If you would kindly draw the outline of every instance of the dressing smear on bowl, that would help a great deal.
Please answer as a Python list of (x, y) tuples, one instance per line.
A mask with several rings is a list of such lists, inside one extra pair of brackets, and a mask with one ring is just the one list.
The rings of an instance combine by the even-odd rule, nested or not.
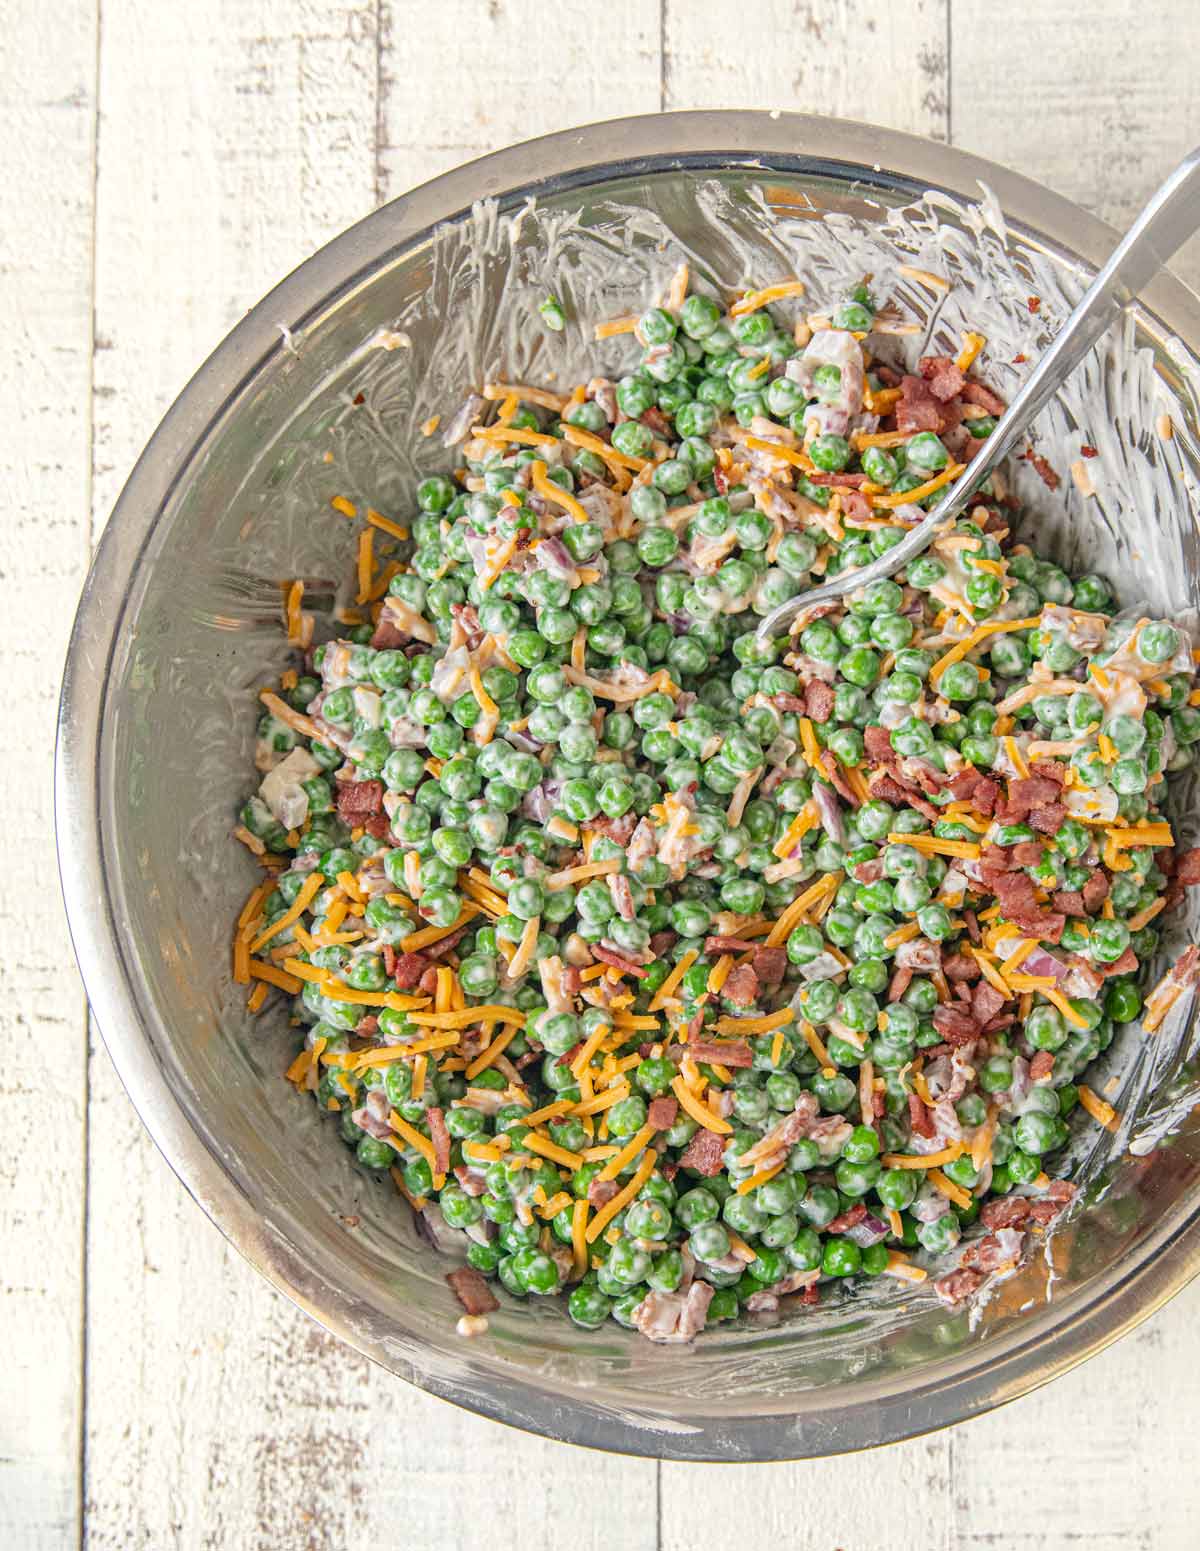
[[(1200, 877), (1200, 851), (1179, 851), (1165, 808), (1171, 772), (1189, 767), (1200, 732), (1195, 650), (1183, 624), (1121, 607), (1109, 579), (1065, 571), (1013, 537), (1019, 502), (996, 476), (968, 515), (895, 578), (809, 610), (765, 649), (754, 638), (760, 618), (819, 579), (862, 566), (896, 543), (983, 445), (1005, 405), (980, 373), (987, 341), (966, 332), (959, 353), (905, 361), (903, 338), (919, 330), (863, 281), (824, 313), (807, 312), (799, 278), (729, 298), (692, 291), (683, 265), (656, 308), (595, 324), (597, 339), (630, 338), (626, 376), (594, 376), (568, 391), (484, 381), (420, 429), (446, 447), (447, 470), (418, 484), (415, 511), (385, 514), (338, 497), (327, 518), (357, 528), (356, 602), (319, 643), (299, 580), (285, 590), (289, 667), (261, 698), (256, 785), (235, 831), (266, 869), (234, 929), (234, 975), (257, 1012), (275, 990), (292, 1000), (301, 1048), (286, 1076), (328, 1113), (365, 1170), (388, 1171), (437, 1244), (466, 1262), (449, 1276), (473, 1336), (497, 1304), (489, 1279), (516, 1297), (564, 1294), (569, 1318), (589, 1330), (612, 1318), (656, 1341), (690, 1341), (710, 1322), (775, 1313), (785, 1297), (815, 1304), (837, 1282), (880, 1275), (921, 1283), (957, 1304), (1009, 1270), (1074, 1196), (1064, 1152), (1074, 1129), (1121, 1122), (1087, 1071), (1126, 1022), (1152, 1031), (1200, 974), (1194, 947), (1144, 999), (1142, 966), (1157, 951), (1161, 918)], [(552, 336), (568, 316), (552, 295), (539, 311)], [(1031, 448), (1027, 457), (1052, 492), (1060, 476)], [(1074, 486), (1090, 485), (1083, 448)]]

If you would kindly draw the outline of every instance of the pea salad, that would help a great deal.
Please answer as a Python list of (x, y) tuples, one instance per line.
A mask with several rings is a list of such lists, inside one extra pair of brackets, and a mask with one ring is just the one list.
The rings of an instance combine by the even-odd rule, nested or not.
[[(1063, 1152), (1074, 1127), (1121, 1124), (1086, 1072), (1125, 1022), (1153, 1031), (1200, 974), (1192, 947), (1143, 1001), (1141, 968), (1157, 950), (1162, 916), (1200, 876), (1200, 850), (1179, 851), (1165, 808), (1169, 774), (1191, 764), (1200, 734), (1195, 652), (1180, 624), (1124, 612), (1100, 575), (1070, 575), (1013, 534), (1019, 507), (1000, 476), (907, 572), (803, 612), (787, 634), (760, 643), (759, 620), (790, 597), (887, 552), (979, 451), (1005, 405), (974, 371), (986, 341), (968, 333), (958, 354), (902, 361), (895, 316), (860, 285), (826, 314), (795, 317), (805, 287), (793, 280), (722, 302), (690, 290), (684, 267), (660, 307), (598, 325), (597, 338), (631, 336), (628, 374), (563, 391), (486, 382), (447, 421), (427, 421), (455, 468), (418, 484), (414, 513), (395, 519), (339, 496), (329, 517), (357, 528), (357, 599), (318, 645), (300, 580), (285, 587), (290, 665), (261, 697), (256, 786), (234, 831), (264, 869), (234, 928), (233, 975), (257, 1013), (275, 991), (290, 1000), (299, 1049), (286, 1077), (328, 1114), (363, 1169), (391, 1179), (436, 1245), (453, 1255), (463, 1334), (481, 1333), (498, 1299), (563, 1295), (570, 1320), (591, 1330), (612, 1319), (656, 1341), (690, 1341), (707, 1325), (818, 1302), (864, 1277), (926, 1282), (954, 1305), (1005, 1273), (1073, 1198)], [(550, 296), (540, 320), (557, 333), (567, 312)], [(1051, 489), (1058, 475), (1029, 453)]]

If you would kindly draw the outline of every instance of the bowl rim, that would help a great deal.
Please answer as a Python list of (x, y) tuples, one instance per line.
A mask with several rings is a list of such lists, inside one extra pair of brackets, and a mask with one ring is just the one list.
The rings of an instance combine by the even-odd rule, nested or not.
[[(829, 175), (885, 191), (937, 190), (970, 201), (987, 185), (1007, 220), (1069, 257), (1098, 266), (1117, 240), (1112, 228), (1043, 186), (992, 162), (930, 140), (861, 123), (785, 112), (704, 110), (613, 119), (540, 137), (471, 161), (380, 207), (320, 249), (271, 290), (224, 338), (168, 409), (130, 474), (101, 537), (78, 607), (66, 656), (57, 727), (54, 800), (59, 871), (71, 937), (97, 1025), (134, 1107), (178, 1179), (226, 1237), (269, 1282), (332, 1333), (394, 1373), (467, 1409), (561, 1441), (669, 1460), (770, 1460), (828, 1455), (916, 1436), (1014, 1399), (1092, 1356), (1147, 1317), (1200, 1272), (1200, 1205), (1174, 1207), (1133, 1251), (1119, 1277), (1112, 1267), (1061, 1308), (1040, 1333), (1004, 1332), (951, 1376), (904, 1388), (904, 1374), (831, 1406), (819, 1388), (796, 1394), (790, 1413), (701, 1417), (694, 1426), (648, 1409), (618, 1413), (579, 1390), (539, 1403), (547, 1392), (498, 1370), (489, 1377), (473, 1362), (469, 1377), (419, 1368), (395, 1345), (366, 1332), (359, 1305), (313, 1264), (301, 1258), (216, 1155), (160, 1066), (123, 954), (106, 873), (102, 829), (101, 714), (132, 581), (164, 508), (214, 426), (271, 358), (285, 347), (281, 324), (298, 333), (391, 254), (488, 197), (512, 198), (655, 169), (716, 167)], [(1181, 282), (1164, 272), (1141, 294), (1144, 306), (1200, 347), (1200, 302)]]

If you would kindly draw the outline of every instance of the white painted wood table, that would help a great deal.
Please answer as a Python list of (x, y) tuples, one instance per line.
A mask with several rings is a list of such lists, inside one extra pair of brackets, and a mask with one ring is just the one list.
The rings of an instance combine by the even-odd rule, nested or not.
[[(0, 33), (0, 394), (0, 471), (8, 509), (0, 531), (1, 622), (10, 701), (2, 759), (8, 844), (17, 866), (0, 905), (3, 1160), (0, 1253), (6, 1356), (0, 1415), (0, 1547), (248, 1548), (422, 1546), (682, 1548), (731, 1542), (829, 1551), (895, 1547), (1184, 1551), (1200, 1544), (1200, 1488), (1194, 1439), (1200, 1401), (1200, 1286), (1087, 1367), (1007, 1409), (940, 1436), (828, 1463), (703, 1469), (599, 1456), (521, 1436), (422, 1396), (332, 1341), (255, 1276), (197, 1211), (145, 1137), (87, 1021), (54, 884), (49, 784), (56, 689), (70, 617), (92, 546), (133, 459), (174, 394), (239, 314), (309, 251), (380, 202), (439, 171), (515, 139), (614, 114), (703, 106), (779, 107), (840, 114), (934, 136), (1009, 163), (1119, 222), (1200, 134), (1200, 10), (1192, 0), (1159, 0), (1132, 19), (1125, 1), (741, 0), (735, 9), (691, 0), (619, 0), (554, 8), (524, 0), (65, 0), (8, 0)], [(464, 1482), (482, 1485), (483, 1523)], [(1195, 250), (1176, 267), (1200, 280)]]

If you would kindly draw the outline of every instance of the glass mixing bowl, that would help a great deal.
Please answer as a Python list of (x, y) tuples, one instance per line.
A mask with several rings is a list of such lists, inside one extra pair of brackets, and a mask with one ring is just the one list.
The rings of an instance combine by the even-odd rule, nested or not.
[[(798, 116), (736, 112), (632, 118), (548, 137), (457, 169), (379, 210), (310, 259), (255, 308), (195, 375), (148, 444), (108, 524), (79, 608), (64, 680), (57, 765), (58, 846), (70, 924), (93, 1010), (133, 1103), (179, 1177), (231, 1241), (280, 1289), (329, 1329), (405, 1379), (474, 1410), (556, 1439), (667, 1458), (760, 1460), (832, 1453), (910, 1436), (994, 1406), (1069, 1368), (1147, 1316), (1200, 1269), (1198, 1074), (1191, 1008), (1180, 1007), (1153, 1039), (1132, 1028), (1107, 1053), (1101, 1075), (1125, 1118), (1118, 1135), (1081, 1126), (1075, 1152), (1086, 1190), (1073, 1217), (980, 1309), (949, 1313), (928, 1290), (883, 1281), (767, 1324), (714, 1328), (688, 1349), (655, 1346), (615, 1326), (582, 1333), (555, 1303), (506, 1301), (482, 1339), (459, 1339), (446, 1259), (416, 1235), (407, 1205), (357, 1169), (331, 1128), (281, 1077), (295, 1044), (282, 1011), (250, 1021), (227, 970), (230, 927), (256, 871), (229, 831), (251, 783), (257, 687), (276, 678), (284, 655), (279, 582), (302, 575), (319, 619), (344, 600), (355, 533), (328, 505), (335, 493), (403, 516), (416, 480), (447, 461), (438, 437), (417, 434), (428, 415), (446, 416), (484, 376), (565, 383), (628, 359), (628, 339), (592, 344), (593, 323), (646, 305), (682, 257), (701, 281), (722, 290), (803, 275), (815, 309), (867, 274), (913, 324), (900, 347), (956, 349), (961, 326), (987, 334), (986, 376), (1004, 393), (1065, 314), (1115, 240), (1104, 226), (1030, 181), (935, 143), (858, 125)], [(1181, 284), (1162, 276), (1038, 424), (1038, 449), (1064, 473), (1086, 441), (1097, 494), (1086, 500), (1070, 480), (1052, 497), (1025, 464), (1014, 475), (1040, 542), (1066, 563), (1107, 572), (1130, 602), (1189, 617), (1200, 571), (1196, 524), (1198, 301)], [(561, 336), (546, 333), (535, 307), (553, 289), (574, 319)], [(1187, 785), (1176, 789), (1177, 828), (1187, 832)], [(1177, 919), (1168, 953), (1196, 923)]]

